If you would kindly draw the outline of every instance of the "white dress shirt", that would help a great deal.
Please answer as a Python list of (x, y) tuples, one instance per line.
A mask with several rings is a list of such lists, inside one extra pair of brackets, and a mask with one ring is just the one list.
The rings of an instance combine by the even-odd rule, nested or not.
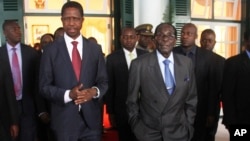
[(158, 61), (161, 71), (164, 81), (165, 83), (165, 66), (163, 62), (164, 60), (168, 59), (170, 61), (169, 66), (169, 68), (174, 80), (174, 84), (175, 83), (175, 79), (174, 75), (175, 77), (174, 72), (174, 62), (173, 53), (171, 52), (169, 57), (167, 58), (165, 58), (157, 49), (157, 55)]
[[(133, 59), (137, 58), (137, 55), (135, 47), (132, 52), (128, 51), (127, 49), (123, 48), (123, 50), (125, 54), (126, 62), (127, 62), (128, 70), (130, 67), (131, 62)], [(133, 57), (131, 61), (131, 55), (131, 53)]]

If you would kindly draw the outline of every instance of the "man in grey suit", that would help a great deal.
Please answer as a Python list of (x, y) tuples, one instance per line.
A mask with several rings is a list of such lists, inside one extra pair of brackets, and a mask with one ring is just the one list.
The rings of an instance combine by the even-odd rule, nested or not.
[[(154, 52), (147, 54), (132, 61), (129, 77), (128, 95), (126, 104), (129, 116), (129, 122), (136, 137), (141, 141), (187, 141), (191, 139), (193, 132), (193, 125), (196, 112), (197, 97), (196, 84), (193, 69), (192, 61), (184, 56), (173, 53), (172, 50), (176, 42), (176, 31), (175, 27), (168, 23), (162, 23), (156, 27), (156, 29), (154, 37), (156, 42), (157, 48)], [(168, 73), (164, 73), (164, 69), (168, 69), (164, 64), (165, 60), (169, 61), (170, 76), (165, 78)], [(174, 84), (170, 87), (170, 85), (166, 84), (168, 79), (173, 77)]]
[(40, 91), (43, 96), (50, 101), (51, 107), (51, 125), (57, 141), (101, 141), (102, 129), (101, 120), (101, 110), (100, 101), (108, 87), (108, 81), (104, 57), (100, 46), (91, 42), (80, 34), (84, 19), (82, 6), (78, 2), (70, 1), (63, 5), (62, 9), (61, 18), (64, 30), (65, 31), (64, 36), (57, 39), (44, 50), (41, 60), (40, 75)]

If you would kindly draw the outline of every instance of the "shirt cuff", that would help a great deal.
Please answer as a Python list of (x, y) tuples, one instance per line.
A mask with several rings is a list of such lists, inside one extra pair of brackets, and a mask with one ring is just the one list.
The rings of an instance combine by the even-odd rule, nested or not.
[(97, 91), (97, 95), (95, 96), (92, 97), (94, 98), (99, 98), (100, 94), (100, 89), (99, 91), (98, 87), (94, 86), (91, 88), (95, 88)]
[(40, 117), (44, 114), (47, 114), (47, 112), (41, 112), (41, 114), (40, 112), (38, 116)]
[(73, 100), (69, 97), (70, 91), (71, 90), (66, 90), (64, 96), (64, 103), (68, 103), (69, 102)]

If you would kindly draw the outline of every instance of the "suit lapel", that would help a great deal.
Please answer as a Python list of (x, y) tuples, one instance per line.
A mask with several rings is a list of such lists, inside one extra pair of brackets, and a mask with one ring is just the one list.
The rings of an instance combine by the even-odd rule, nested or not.
[[(121, 64), (125, 64), (123, 65), (125, 67), (126, 66), (127, 70), (129, 70), (128, 64), (126, 60), (126, 56), (125, 56), (125, 53), (123, 49), (122, 48), (120, 53), (121, 55), (120, 55), (120, 61), (121, 61)], [(125, 69), (124, 69), (125, 70)], [(128, 71), (127, 72), (128, 72)]]
[(175, 90), (174, 92), (180, 88), (177, 86), (182, 86), (181, 82), (182, 84), (185, 80), (183, 79), (189, 79), (189, 76), (184, 76), (181, 74), (186, 74), (182, 71), (184, 70), (182, 65), (181, 61), (178, 56), (174, 54), (174, 66), (175, 82)]
[(248, 73), (250, 70), (250, 60), (246, 52), (242, 53), (241, 57), (242, 55), (242, 61), (243, 59), (242, 64), (243, 62), (243, 67), (247, 69), (246, 70)]
[(82, 45), (83, 43), (82, 52), (82, 56), (81, 67), (80, 76), (80, 80), (82, 80), (81, 78), (83, 77), (86, 72), (87, 64), (88, 64), (90, 60), (89, 61), (90, 57), (89, 57), (91, 54), (91, 48), (88, 44), (86, 39), (84, 38), (83, 37), (83, 41)]
[(65, 72), (70, 72), (69, 75), (72, 74), (72, 78), (76, 79), (74, 80), (77, 81), (76, 75), (75, 75), (74, 71), (70, 57), (66, 44), (65, 40), (63, 39), (65, 38), (60, 38), (59, 42), (58, 40), (58, 45), (55, 47), (57, 47), (57, 51), (62, 57), (64, 64), (64, 65), (68, 66), (72, 66), (70, 67), (64, 67), (69, 70)]
[(2, 48), (2, 54), (1, 54), (4, 61), (6, 61), (8, 66), (8, 71), (11, 72), (11, 68), (8, 54), (7, 47), (5, 44)]
[(158, 85), (157, 88), (163, 88), (159, 90), (156, 91), (160, 91), (161, 94), (163, 94), (163, 97), (166, 98), (170, 96), (168, 93), (167, 89), (166, 88), (165, 84), (160, 68), (157, 57), (156, 52), (155, 50), (152, 54), (151, 52), (151, 58), (149, 60), (148, 71), (151, 73), (148, 73), (152, 76), (149, 78), (152, 78), (152, 83)]

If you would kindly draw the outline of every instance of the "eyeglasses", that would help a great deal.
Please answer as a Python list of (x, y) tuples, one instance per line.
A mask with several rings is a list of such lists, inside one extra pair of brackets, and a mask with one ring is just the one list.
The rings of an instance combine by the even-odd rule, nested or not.
[(71, 22), (69, 21), (75, 22), (79, 22), (83, 19), (79, 17), (62, 17), (62, 21), (67, 22)]
[(162, 39), (174, 40), (175, 39), (175, 35), (173, 34), (165, 34), (167, 35), (163, 34), (156, 34), (156, 37)]

